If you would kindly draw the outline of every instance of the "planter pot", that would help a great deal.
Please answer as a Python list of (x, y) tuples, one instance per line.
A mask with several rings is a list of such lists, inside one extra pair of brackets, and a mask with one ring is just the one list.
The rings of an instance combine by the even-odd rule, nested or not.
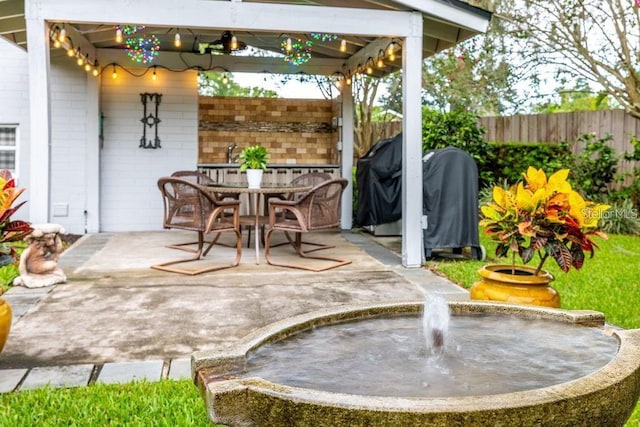
[(554, 279), (551, 274), (543, 270), (535, 276), (535, 268), (524, 266), (515, 266), (515, 274), (512, 274), (513, 265), (489, 265), (480, 269), (478, 273), (481, 277), (480, 281), (475, 282), (470, 291), (470, 297), (474, 300), (485, 300), (502, 302), (543, 306), (556, 308), (560, 308), (560, 297), (557, 291), (549, 285)]
[(246, 171), (247, 175), (248, 187), (251, 188), (260, 188), (263, 174), (263, 170), (261, 169), (247, 169)]
[(1, 353), (8, 337), (12, 321), (12, 311), (9, 303), (4, 300), (0, 297), (0, 351)]

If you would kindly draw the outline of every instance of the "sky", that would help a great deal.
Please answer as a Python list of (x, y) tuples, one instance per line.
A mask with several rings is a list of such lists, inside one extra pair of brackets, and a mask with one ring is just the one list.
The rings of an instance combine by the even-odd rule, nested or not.
[(300, 82), (298, 80), (292, 79), (283, 85), (280, 81), (278, 77), (271, 77), (270, 75), (261, 73), (233, 73), (233, 80), (239, 85), (247, 87), (260, 87), (276, 91), (282, 98), (288, 98), (325, 99), (321, 92), (314, 83)]

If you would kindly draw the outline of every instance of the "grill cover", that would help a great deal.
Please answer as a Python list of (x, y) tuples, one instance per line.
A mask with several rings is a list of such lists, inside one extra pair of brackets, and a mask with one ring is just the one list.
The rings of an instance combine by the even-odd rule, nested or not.
[(430, 258), (435, 249), (453, 249), (457, 251), (470, 246), (474, 258), (479, 259), (483, 258), (479, 242), (478, 229), (478, 173), (476, 164), (472, 157), (466, 152), (454, 147), (448, 147), (427, 152), (423, 158), (423, 213), (426, 217), (426, 227), (423, 231), (423, 237), (426, 259)]
[(373, 145), (357, 162), (356, 180), (358, 191), (358, 205), (356, 215), (356, 223), (362, 226), (377, 225), (397, 221), (402, 217), (401, 193), (402, 158), (402, 132), (394, 137), (382, 140)]

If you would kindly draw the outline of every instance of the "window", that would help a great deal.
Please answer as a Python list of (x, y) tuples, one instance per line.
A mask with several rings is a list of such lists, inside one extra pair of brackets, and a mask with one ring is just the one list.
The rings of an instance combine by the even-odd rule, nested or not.
[(10, 170), (15, 177), (16, 174), (16, 167), (17, 131), (17, 125), (6, 125), (0, 124), (0, 170), (5, 169)]

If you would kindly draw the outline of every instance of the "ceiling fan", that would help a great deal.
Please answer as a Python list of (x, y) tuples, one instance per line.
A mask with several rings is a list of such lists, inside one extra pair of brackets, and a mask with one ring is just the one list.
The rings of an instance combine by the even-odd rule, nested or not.
[(212, 42), (204, 43), (199, 43), (199, 48), (200, 54), (204, 54), (208, 53), (213, 54), (230, 54), (234, 52), (243, 50), (247, 48), (246, 43), (238, 40), (229, 30), (222, 32), (221, 38)]

